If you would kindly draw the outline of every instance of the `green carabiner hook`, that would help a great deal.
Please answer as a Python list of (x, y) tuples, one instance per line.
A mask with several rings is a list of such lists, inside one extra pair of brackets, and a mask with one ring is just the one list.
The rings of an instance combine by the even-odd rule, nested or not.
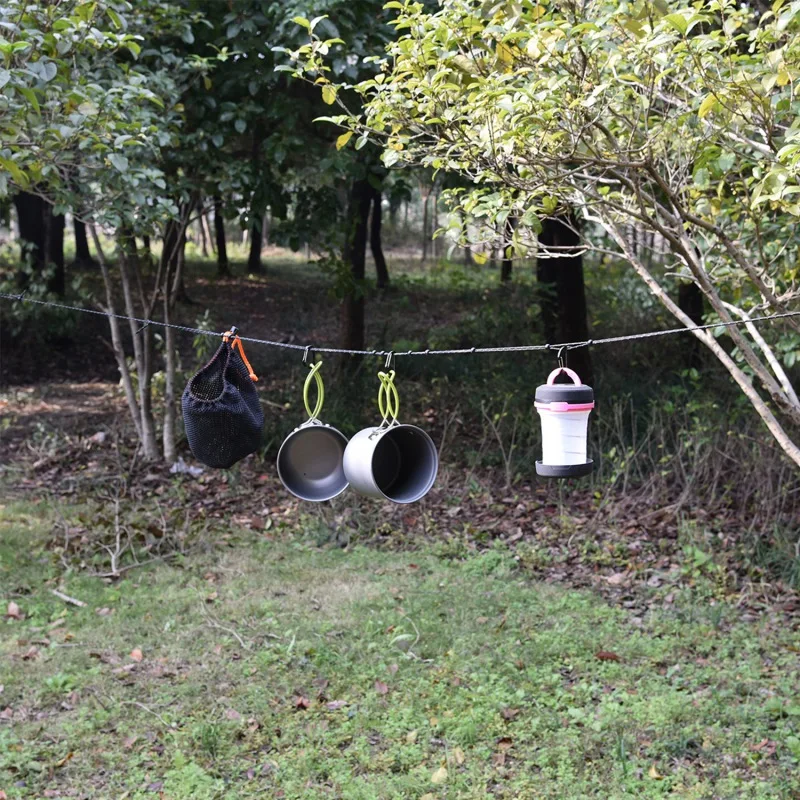
[[(315, 421), (321, 412), (324, 402), (324, 386), (320, 372), (322, 361), (317, 362), (317, 363), (310, 365), (310, 369), (304, 384), (303, 399), (306, 411), (309, 416), (309, 421)], [(317, 399), (315, 407), (312, 410), (310, 405), (309, 396), (312, 380), (316, 382), (317, 392)]]
[(382, 418), (381, 426), (386, 424), (391, 416), (390, 424), (394, 424), (397, 420), (399, 412), (399, 395), (396, 387), (394, 383), (395, 371), (391, 369), (390, 373), (380, 372), (378, 374), (381, 384), (378, 394), (378, 405)]

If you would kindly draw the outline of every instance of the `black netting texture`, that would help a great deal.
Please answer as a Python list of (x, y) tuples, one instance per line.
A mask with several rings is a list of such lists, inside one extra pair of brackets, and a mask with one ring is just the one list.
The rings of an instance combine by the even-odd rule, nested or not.
[(182, 397), (182, 407), (185, 430), (192, 453), (200, 461), (210, 467), (228, 468), (260, 447), (264, 417), (255, 386), (241, 357), (228, 343), (223, 343), (209, 362), (188, 382)]

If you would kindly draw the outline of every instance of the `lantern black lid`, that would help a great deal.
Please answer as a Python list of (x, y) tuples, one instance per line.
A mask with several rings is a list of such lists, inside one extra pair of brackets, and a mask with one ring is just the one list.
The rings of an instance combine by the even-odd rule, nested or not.
[[(555, 383), (548, 381), (548, 383), (538, 386), (535, 393), (535, 401), (540, 403), (561, 402), (572, 404), (586, 404), (594, 402), (594, 393), (592, 387), (581, 383)], [(580, 379), (573, 372), (574, 377)], [(567, 374), (563, 369), (562, 374)]]

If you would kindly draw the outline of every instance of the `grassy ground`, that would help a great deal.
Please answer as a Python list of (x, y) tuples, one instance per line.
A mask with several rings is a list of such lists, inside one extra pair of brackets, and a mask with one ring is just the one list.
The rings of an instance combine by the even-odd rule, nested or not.
[[(0, 600), (11, 615), (0, 621), (0, 797), (189, 798), (509, 798), (800, 798), (800, 669), (796, 632), (769, 614), (745, 623), (726, 605), (697, 598), (637, 616), (590, 593), (530, 581), (504, 548), (454, 560), (430, 544), (413, 553), (318, 547), (300, 528), (283, 534), (230, 530), (230, 539), (189, 557), (136, 570), (114, 583), (63, 569), (46, 544), (52, 529), (52, 508), (20, 503), (0, 508)], [(79, 608), (53, 596), (54, 588), (88, 604)]]

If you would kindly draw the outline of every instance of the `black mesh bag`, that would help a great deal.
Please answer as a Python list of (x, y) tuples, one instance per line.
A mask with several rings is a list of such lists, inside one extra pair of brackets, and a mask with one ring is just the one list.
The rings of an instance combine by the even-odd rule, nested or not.
[(187, 438), (192, 452), (198, 460), (210, 467), (228, 468), (260, 447), (264, 417), (254, 383), (256, 378), (241, 348), (241, 341), (236, 337), (231, 344), (226, 337), (212, 359), (188, 382), (182, 397), (182, 411)]

